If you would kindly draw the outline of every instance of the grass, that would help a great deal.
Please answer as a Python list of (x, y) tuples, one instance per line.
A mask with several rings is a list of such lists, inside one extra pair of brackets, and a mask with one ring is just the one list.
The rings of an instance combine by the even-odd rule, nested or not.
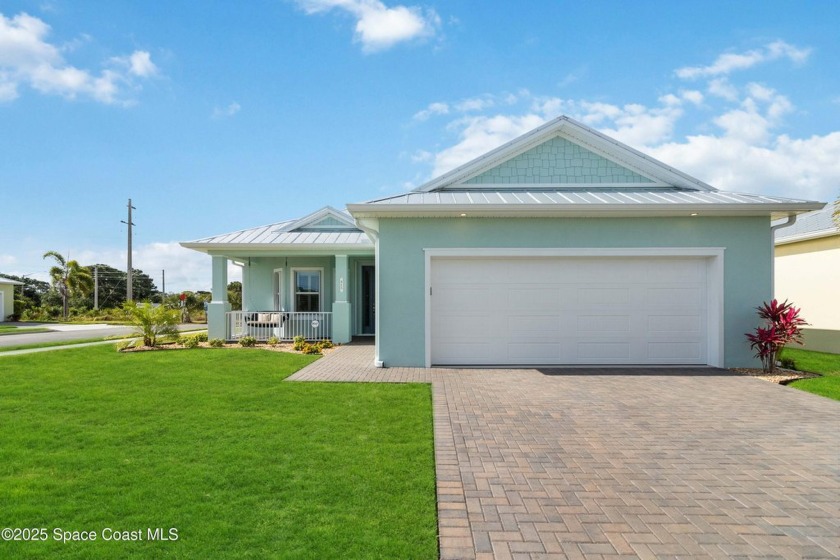
[(840, 354), (835, 354), (811, 351), (801, 349), (785, 348), (783, 352), (783, 357), (794, 359), (797, 370), (818, 373), (824, 377), (800, 380), (788, 384), (793, 387), (840, 401)]
[[(256, 350), (205, 349), (117, 354), (111, 346), (97, 346), (51, 353), (3, 358), (0, 402), (0, 527), (45, 527), (49, 530), (96, 530), (100, 538), (94, 542), (0, 542), (0, 557), (43, 558), (437, 558), (431, 395), (427, 385), (289, 383), (282, 379), (312, 361), (313, 357)], [(177, 528), (177, 542), (103, 542), (103, 528), (131, 531)]]

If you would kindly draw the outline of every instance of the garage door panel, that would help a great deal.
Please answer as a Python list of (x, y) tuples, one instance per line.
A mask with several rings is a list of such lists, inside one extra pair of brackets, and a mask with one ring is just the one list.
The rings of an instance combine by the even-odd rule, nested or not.
[(580, 332), (615, 332), (626, 333), (630, 332), (631, 319), (629, 315), (579, 315), (577, 318), (577, 330)]
[(531, 343), (512, 344), (508, 345), (507, 354), (514, 363), (523, 364), (532, 364), (541, 365), (557, 363), (560, 358), (560, 349), (556, 343), (543, 343), (529, 342)]
[(673, 308), (675, 306), (684, 306), (701, 307), (704, 296), (703, 291), (698, 287), (674, 288), (655, 287), (647, 289), (645, 303), (647, 305)]
[[(708, 290), (706, 284), (708, 261), (702, 258), (590, 257), (482, 258), (464, 259), (432, 258), (431, 339), (432, 363), (440, 365), (615, 364), (706, 364), (708, 349)], [(480, 279), (475, 285), (462, 281), (469, 278)]]
[(576, 346), (577, 355), (576, 357), (578, 362), (605, 363), (609, 361), (619, 360), (626, 363), (630, 357), (630, 342), (578, 342)]
[(545, 287), (542, 285), (538, 285), (531, 287), (525, 286), (509, 289), (507, 300), (507, 308), (512, 310), (545, 311), (558, 312), (561, 307), (561, 301), (560, 290), (556, 287)]
[(493, 346), (485, 342), (477, 343), (452, 343), (440, 342), (437, 349), (439, 363), (444, 364), (483, 364), (485, 365), (494, 363)]
[(450, 285), (442, 289), (439, 286), (437, 297), (440, 301), (441, 309), (461, 310), (465, 311), (470, 310), (481, 309), (480, 305), (485, 302), (490, 301), (493, 296), (491, 290), (483, 288), (466, 285)]
[(647, 331), (650, 333), (692, 333), (701, 334), (704, 328), (702, 316), (698, 314), (692, 315), (651, 315), (647, 317)]
[(578, 289), (578, 302), (583, 304), (606, 305), (627, 304), (630, 300), (630, 292), (629, 288), (623, 287), (604, 287), (602, 288), (582, 288)]
[(506, 325), (507, 339), (516, 342), (524, 342), (530, 340), (556, 340), (561, 331), (561, 327), (559, 319), (556, 315), (545, 314), (547, 315), (517, 316), (509, 316), (506, 320)]
[(647, 357), (652, 361), (657, 361), (667, 363), (674, 363), (678, 362), (695, 363), (702, 358), (701, 352), (703, 347), (698, 343), (680, 342), (652, 342), (647, 344), (648, 352)]

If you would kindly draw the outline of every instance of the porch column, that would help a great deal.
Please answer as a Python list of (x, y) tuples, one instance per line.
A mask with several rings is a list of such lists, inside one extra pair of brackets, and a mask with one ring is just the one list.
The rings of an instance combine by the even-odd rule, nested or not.
[(342, 344), (352, 341), (352, 319), (351, 306), (348, 295), (349, 291), (349, 259), (347, 255), (335, 255), (335, 281), (334, 292), (335, 296), (332, 308), (332, 342)]
[(230, 305), (228, 301), (227, 288), (228, 282), (227, 271), (228, 259), (220, 256), (212, 256), (212, 300), (208, 305), (207, 315), (208, 327), (208, 338), (212, 339), (216, 338), (225, 339), (227, 335), (226, 330), (226, 312), (230, 311)]

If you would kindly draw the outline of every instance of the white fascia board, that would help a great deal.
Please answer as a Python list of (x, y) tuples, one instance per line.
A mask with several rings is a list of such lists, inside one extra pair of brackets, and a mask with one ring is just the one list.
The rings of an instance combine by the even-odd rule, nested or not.
[(802, 213), (818, 209), (821, 203), (803, 203), (784, 204), (711, 204), (707, 203), (689, 204), (595, 204), (561, 205), (548, 204), (540, 205), (523, 204), (511, 205), (477, 204), (440, 205), (400, 204), (360, 204), (348, 205), (349, 211), (357, 218), (381, 217), (385, 218), (408, 217), (460, 217), (461, 213), (469, 217), (638, 217), (690, 216), (695, 213), (699, 216), (786, 216), (791, 213)]
[(373, 254), (374, 249), (373, 245), (345, 244), (315, 245), (311, 244), (289, 245), (267, 245), (262, 246), (251, 244), (217, 244), (181, 243), (182, 247), (213, 255), (224, 255), (232, 252), (239, 256), (270, 256), (274, 253), (315, 254), (319, 255), (336, 253), (354, 255), (360, 254), (367, 255)]
[(723, 257), (726, 247), (708, 247), (672, 246), (664, 247), (578, 248), (536, 248), (502, 247), (437, 248), (423, 248), (424, 253), (430, 257), (453, 258), (462, 258), (475, 257), (479, 258), (552, 257)]

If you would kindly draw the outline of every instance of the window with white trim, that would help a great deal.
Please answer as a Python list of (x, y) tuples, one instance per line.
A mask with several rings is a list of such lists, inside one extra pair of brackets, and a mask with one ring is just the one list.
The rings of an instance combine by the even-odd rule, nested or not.
[(319, 312), (321, 308), (321, 270), (311, 269), (306, 270), (296, 270), (294, 273), (294, 311), (299, 312)]

